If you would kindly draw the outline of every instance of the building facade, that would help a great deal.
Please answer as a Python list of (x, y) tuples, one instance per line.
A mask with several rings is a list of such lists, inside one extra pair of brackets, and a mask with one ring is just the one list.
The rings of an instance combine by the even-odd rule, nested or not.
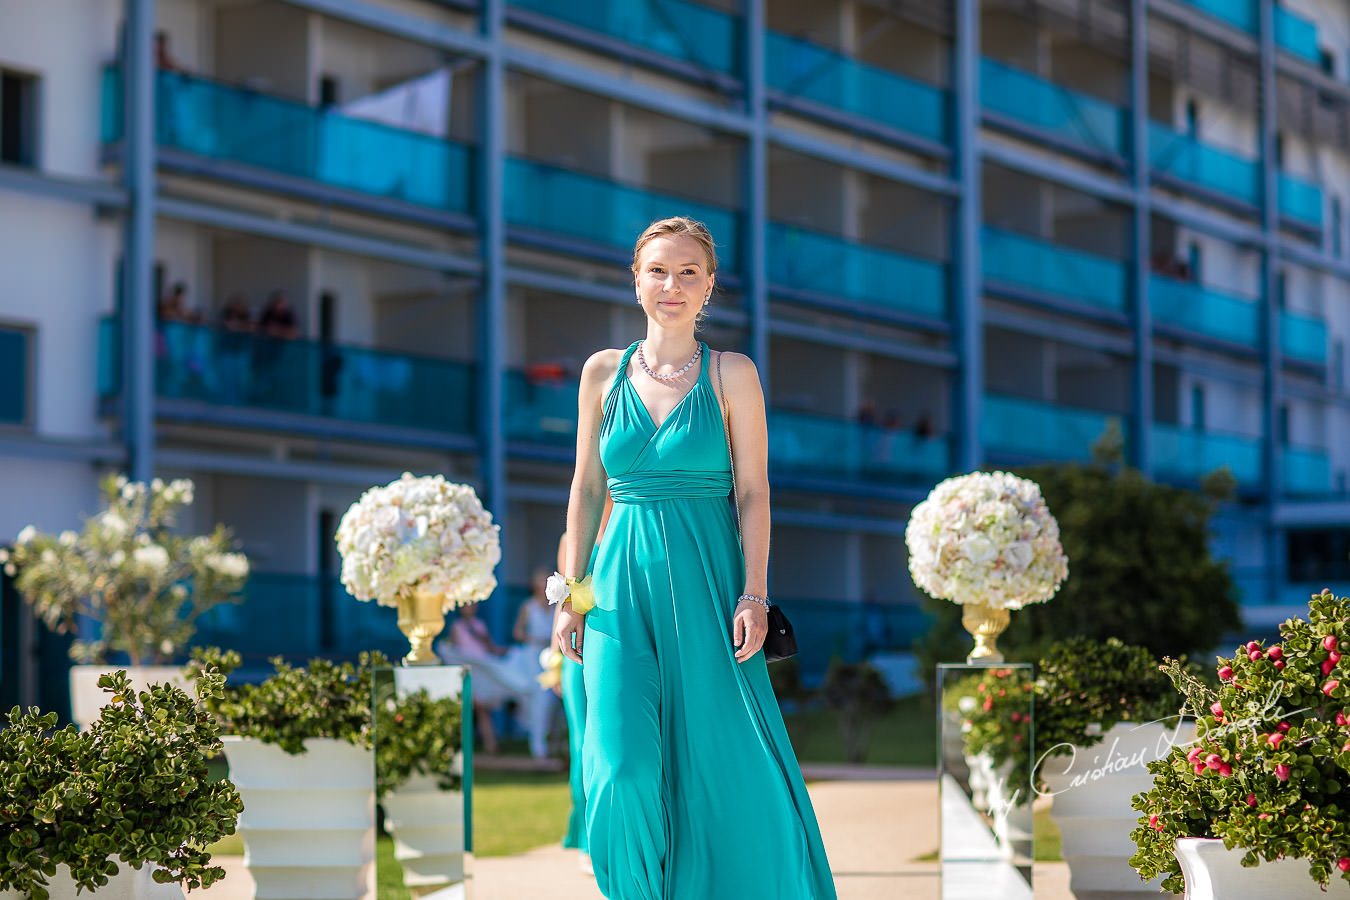
[[(642, 336), (627, 269), (633, 238), (651, 218), (684, 213), (706, 221), (720, 244), (721, 270), (706, 340), (754, 356), (767, 389), (775, 518), (772, 590), (799, 622), (811, 662), (907, 646), (924, 623), (904, 559), (907, 510), (944, 476), (983, 465), (1083, 459), (1106, 428), (1119, 427), (1129, 461), (1159, 479), (1188, 485), (1226, 464), (1239, 482), (1215, 541), (1234, 564), (1250, 623), (1277, 622), (1315, 586), (1350, 579), (1350, 406), (1343, 349), (1350, 332), (1346, 205), (1350, 200), (1350, 8), (1341, 0), (234, 0), (0, 0), (0, 497), (0, 541), (29, 524), (64, 529), (95, 508), (100, 473), (193, 478), (199, 488), (192, 526), (230, 525), (255, 564), (247, 602), (210, 619), (206, 635), (254, 654), (346, 654), (393, 630), (392, 615), (350, 600), (338, 585), (331, 537), (341, 513), (366, 487), (414, 470), (475, 484), (503, 527), (502, 591), (484, 612), (502, 637), (533, 568), (552, 568), (571, 474), (577, 373), (589, 353)], [(0, 684), (33, 683), (32, 624), (11, 615)]]

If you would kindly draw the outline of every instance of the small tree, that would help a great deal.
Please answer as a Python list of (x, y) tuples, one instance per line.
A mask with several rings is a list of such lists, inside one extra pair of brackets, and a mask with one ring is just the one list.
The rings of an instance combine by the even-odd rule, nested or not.
[[(1199, 492), (1154, 482), (1135, 469), (1120, 465), (1108, 440), (1101, 441), (1093, 464), (1041, 465), (1017, 473), (1036, 481), (1060, 525), (1062, 546), (1070, 562), (1070, 575), (1053, 600), (1017, 611), (998, 644), (1009, 660), (1034, 661), (1055, 642), (1079, 635), (1101, 641), (1114, 636), (1127, 644), (1145, 647), (1154, 657), (1175, 656), (1215, 647), (1223, 635), (1241, 627), (1234, 586), (1226, 565), (1214, 559), (1209, 550), (1210, 524), (1218, 500), (1231, 494), (1232, 478), (1221, 469)], [(928, 600), (926, 605), (935, 618), (931, 630), (920, 643), (917, 651), (925, 671), (933, 671), (936, 663), (962, 659), (970, 644), (960, 625), (961, 609), (947, 602)]]
[(861, 763), (870, 742), (871, 730), (876, 718), (890, 711), (894, 705), (889, 689), (879, 671), (867, 662), (845, 664), (837, 657), (831, 661), (821, 692), (824, 703), (838, 714), (846, 758), (849, 763)]
[(172, 532), (179, 511), (193, 502), (193, 484), (184, 478), (166, 484), (157, 478), (148, 485), (119, 476), (106, 478), (101, 485), (108, 506), (103, 512), (86, 519), (81, 533), (42, 534), (30, 525), (21, 531), (12, 550), (0, 550), (0, 561), (9, 575), (17, 575), (16, 586), (48, 627), (57, 632), (76, 632), (78, 616), (87, 616), (102, 624), (101, 634), (91, 640), (78, 640), (71, 646), (70, 656), (77, 662), (104, 663), (109, 653), (125, 653), (132, 665), (167, 661), (181, 651), (195, 634), (197, 617), (218, 604), (235, 600), (249, 572), (247, 558), (233, 551), (230, 533), (219, 525), (210, 536), (184, 536)]

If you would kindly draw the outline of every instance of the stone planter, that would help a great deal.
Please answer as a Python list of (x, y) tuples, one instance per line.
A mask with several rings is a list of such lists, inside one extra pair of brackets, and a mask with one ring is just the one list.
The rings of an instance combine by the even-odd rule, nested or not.
[(462, 792), (442, 790), (434, 776), (414, 775), (397, 790), (388, 792), (381, 802), (385, 812), (385, 823), (394, 841), (394, 854), (403, 867), (405, 885), (411, 888), (460, 885), (464, 882), (466, 874), (464, 797)]
[(168, 665), (146, 666), (120, 666), (100, 664), (96, 665), (74, 665), (69, 671), (72, 720), (83, 730), (97, 718), (109, 695), (96, 684), (102, 674), (123, 669), (127, 672), (130, 683), (136, 690), (146, 690), (151, 683), (171, 683), (192, 695), (191, 685), (184, 677), (181, 667)]
[[(147, 864), (140, 869), (131, 869), (119, 862), (119, 874), (111, 877), (108, 885), (92, 893), (86, 891), (78, 895), (79, 900), (93, 896), (101, 900), (184, 900), (184, 891), (176, 884), (159, 884), (154, 882), (152, 876), (153, 866)], [(54, 877), (49, 879), (50, 900), (77, 900), (77, 889), (66, 866), (60, 865)], [(0, 890), (0, 900), (24, 900), (25, 895), (17, 890)]]
[(223, 737), (232, 782), (236, 785), (244, 805), (238, 829), (246, 845), (245, 862), (256, 883), (256, 900), (372, 900), (375, 896), (375, 807), (373, 751), (340, 740), (313, 739), (306, 741), (307, 753), (293, 756), (272, 745), (251, 738)]
[(1227, 850), (1221, 840), (1205, 838), (1182, 838), (1177, 840), (1174, 852), (1179, 861), (1186, 886), (1185, 900), (1269, 900), (1274, 897), (1283, 900), (1334, 900), (1338, 898), (1350, 898), (1350, 888), (1334, 868), (1331, 882), (1325, 892), (1309, 875), (1306, 860), (1289, 858), (1262, 862), (1254, 868), (1243, 868), (1240, 862), (1244, 854), (1242, 849)]
[(1062, 836), (1062, 856), (1070, 870), (1070, 888), (1077, 900), (1124, 900), (1129, 897), (1158, 896), (1160, 878), (1145, 883), (1127, 861), (1137, 850), (1129, 835), (1136, 826), (1140, 814), (1130, 807), (1131, 796), (1150, 789), (1154, 778), (1146, 769), (1147, 763), (1166, 755), (1174, 745), (1189, 743), (1195, 730), (1188, 722), (1180, 731), (1158, 724), (1121, 723), (1108, 730), (1100, 743), (1087, 748), (1076, 747), (1072, 756), (1058, 755), (1044, 759), (1039, 772), (1054, 799), (1050, 814)]

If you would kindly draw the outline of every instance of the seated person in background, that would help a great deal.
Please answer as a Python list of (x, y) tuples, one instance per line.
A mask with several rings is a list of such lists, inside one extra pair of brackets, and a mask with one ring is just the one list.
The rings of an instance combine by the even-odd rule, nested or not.
[[(520, 607), (511, 636), (525, 649), (520, 654), (512, 653), (519, 661), (519, 665), (536, 680), (542, 671), (541, 654), (552, 645), (554, 608), (549, 604), (544, 589), (550, 571), (537, 567), (531, 578), (532, 594)], [(527, 725), (531, 757), (544, 760), (548, 755), (547, 740), (558, 698), (552, 690), (538, 685), (529, 695), (526, 703)]]
[(457, 617), (451, 625), (448, 638), (437, 642), (434, 650), (447, 665), (469, 665), (472, 669), (472, 689), (475, 723), (482, 738), (484, 751), (495, 756), (499, 748), (491, 714), (506, 702), (538, 688), (538, 683), (504, 658), (509, 651), (493, 642), (486, 624), (477, 615), (477, 603), (459, 607)]

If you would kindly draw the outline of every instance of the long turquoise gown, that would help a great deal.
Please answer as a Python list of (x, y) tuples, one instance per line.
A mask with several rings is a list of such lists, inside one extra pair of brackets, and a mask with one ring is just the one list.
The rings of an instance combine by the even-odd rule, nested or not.
[(593, 569), (597, 606), (586, 615), (582, 656), (587, 708), (583, 755), (588, 843), (599, 889), (611, 900), (833, 900), (836, 895), (814, 812), (770, 684), (763, 653), (738, 664), (731, 641), (731, 618), (744, 583), (744, 565), (730, 503), (731, 474), (719, 404), (709, 377), (709, 351), (705, 344), (696, 384), (658, 428), (626, 375), (636, 343), (627, 350), (604, 404), (599, 447), (614, 505)]

